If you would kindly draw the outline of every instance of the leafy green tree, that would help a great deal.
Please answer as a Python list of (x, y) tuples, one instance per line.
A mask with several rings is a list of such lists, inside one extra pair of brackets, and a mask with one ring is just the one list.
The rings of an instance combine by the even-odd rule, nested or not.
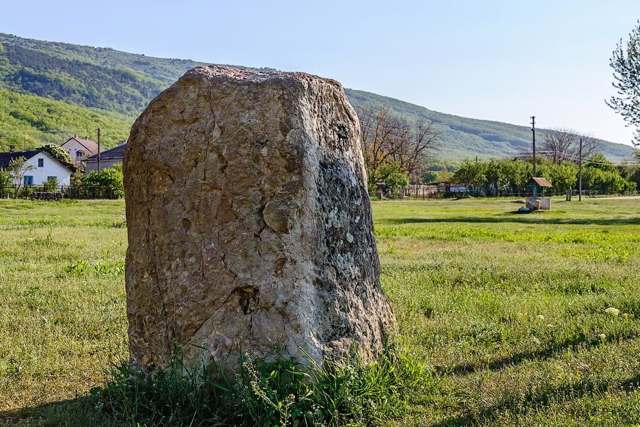
[(602, 154), (595, 154), (585, 163), (586, 167), (588, 167), (610, 172), (615, 172), (616, 168), (614, 164), (610, 161)]
[(559, 163), (561, 164), (556, 164), (549, 168), (548, 173), (548, 178), (553, 184), (553, 188), (556, 194), (563, 194), (575, 187), (577, 180), (578, 169), (576, 165), (571, 163)]
[(453, 174), (447, 170), (440, 170), (436, 175), (436, 181), (439, 182), (446, 182), (450, 181), (453, 177)]
[(72, 160), (68, 152), (60, 146), (56, 144), (45, 144), (38, 149), (45, 152), (46, 152), (60, 162), (68, 165), (72, 164)]
[(623, 178), (617, 171), (612, 171), (591, 167), (586, 167), (583, 173), (583, 181), (587, 188), (600, 194), (609, 194), (620, 193), (631, 190), (634, 186)]
[(637, 147), (640, 142), (640, 21), (638, 21), (626, 40), (621, 39), (612, 54), (610, 61), (610, 66), (613, 71), (613, 86), (617, 91), (617, 95), (611, 97), (607, 103), (614, 111), (621, 115), (628, 125), (635, 128), (634, 138), (634, 142)]
[(369, 189), (372, 193), (376, 191), (378, 182), (383, 182), (385, 187), (386, 196), (395, 198), (400, 196), (403, 188), (405, 188), (409, 183), (409, 176), (401, 167), (397, 162), (388, 162), (382, 164), (377, 170), (376, 176), (370, 178), (370, 182)]
[[(466, 184), (474, 187), (476, 191), (489, 195), (518, 194), (525, 194), (529, 192), (528, 183), (532, 176), (532, 166), (530, 162), (519, 160), (490, 160), (477, 162), (467, 161), (462, 163), (455, 174), (455, 182)], [(583, 184), (584, 188), (600, 193), (618, 193), (626, 191), (634, 191), (637, 186), (632, 178), (632, 171), (627, 172), (617, 167), (601, 154), (593, 155), (585, 165)], [(537, 175), (548, 179), (553, 185), (552, 189), (546, 190), (545, 194), (564, 194), (575, 187), (577, 182), (578, 166), (571, 162), (564, 162), (556, 163), (549, 159), (543, 159), (538, 164)], [(636, 174), (640, 179), (640, 171)]]
[(423, 184), (429, 184), (433, 182), (437, 181), (438, 173), (437, 171), (433, 170), (426, 170), (422, 175), (421, 180)]
[(463, 183), (474, 187), (477, 189), (484, 189), (488, 181), (487, 176), (487, 163), (482, 162), (464, 161), (454, 175), (454, 180), (459, 183)]
[(528, 183), (533, 174), (533, 167), (531, 163), (518, 160), (508, 160), (504, 162), (508, 167), (510, 179), (509, 184), (511, 192), (515, 194), (525, 194), (528, 190)]
[(622, 176), (629, 182), (633, 184), (635, 188), (640, 188), (640, 166), (636, 165), (629, 165), (625, 166), (620, 166), (619, 170)]
[(9, 193), (10, 188), (13, 187), (12, 183), (13, 185), (11, 174), (7, 171), (3, 169), (0, 169), (0, 198), (6, 198)]

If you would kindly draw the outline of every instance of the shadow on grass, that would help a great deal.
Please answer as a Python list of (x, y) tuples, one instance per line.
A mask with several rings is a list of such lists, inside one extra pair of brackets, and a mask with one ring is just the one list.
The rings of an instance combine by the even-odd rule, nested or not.
[(487, 363), (469, 363), (461, 364), (449, 367), (440, 367), (436, 368), (436, 372), (440, 375), (466, 375), (483, 370), (498, 371), (524, 362), (538, 360), (545, 360), (553, 357), (558, 354), (568, 350), (575, 351), (582, 349), (586, 349), (595, 348), (606, 343), (628, 341), (638, 338), (638, 333), (634, 332), (630, 332), (622, 335), (608, 337), (604, 340), (595, 338), (589, 339), (584, 336), (579, 335), (550, 345), (545, 348), (534, 351), (526, 351), (514, 354), (510, 356), (496, 359)]
[(485, 424), (494, 424), (497, 414), (507, 411), (517, 414), (521, 414), (532, 408), (539, 410), (556, 403), (563, 403), (577, 400), (583, 397), (610, 391), (629, 392), (637, 390), (640, 386), (640, 375), (636, 375), (625, 380), (616, 382), (590, 379), (584, 379), (580, 381), (555, 387), (546, 387), (536, 392), (530, 391), (523, 396), (508, 396), (496, 404), (487, 407), (479, 411), (470, 412), (466, 414), (448, 418), (440, 422), (432, 424), (433, 427), (458, 426)]
[(96, 413), (91, 406), (88, 396), (48, 403), (36, 406), (7, 411), (0, 411), (0, 425), (17, 426), (80, 426), (103, 425), (106, 424), (97, 422)]
[(444, 217), (442, 218), (404, 218), (386, 219), (380, 222), (388, 225), (392, 225), (442, 223), (511, 223), (534, 224), (565, 225), (640, 225), (640, 217), (610, 218), (546, 218), (541, 215), (519, 215), (515, 214), (512, 216), (487, 216), (483, 217), (471, 216)]

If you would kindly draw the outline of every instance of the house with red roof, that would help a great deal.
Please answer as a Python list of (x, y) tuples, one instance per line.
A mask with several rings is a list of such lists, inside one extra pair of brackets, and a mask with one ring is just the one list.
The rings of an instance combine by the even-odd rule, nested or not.
[(77, 165), (89, 157), (98, 154), (99, 147), (97, 142), (89, 139), (73, 136), (61, 145), (64, 150), (68, 152), (73, 162)]

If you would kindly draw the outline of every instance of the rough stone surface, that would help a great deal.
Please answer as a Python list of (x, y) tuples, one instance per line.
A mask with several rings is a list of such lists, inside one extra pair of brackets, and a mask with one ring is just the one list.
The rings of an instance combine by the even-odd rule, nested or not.
[(379, 262), (372, 230), (372, 222), (357, 117), (338, 82), (306, 74), (211, 65), (191, 70), (154, 100), (133, 126), (124, 162), (128, 240), (126, 275), (130, 347), (133, 359), (143, 367), (165, 365), (176, 348), (181, 348), (188, 364), (193, 365), (212, 360), (233, 368), (242, 352), (265, 359), (285, 357), (304, 362), (310, 357), (321, 363), (328, 354), (340, 358), (355, 345), (366, 360), (380, 353), (386, 334), (393, 331), (395, 320), (379, 284)]

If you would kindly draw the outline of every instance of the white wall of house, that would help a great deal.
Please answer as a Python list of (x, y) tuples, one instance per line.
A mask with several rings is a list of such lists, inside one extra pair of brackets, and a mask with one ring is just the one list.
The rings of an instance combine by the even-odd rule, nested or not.
[(70, 139), (61, 146), (64, 150), (68, 152), (73, 162), (76, 163), (84, 159), (89, 156), (93, 155), (95, 153), (89, 153), (86, 148), (75, 139)]
[[(69, 186), (72, 173), (70, 169), (50, 155), (45, 152), (40, 152), (25, 162), (25, 168), (24, 177), (32, 177), (32, 185), (41, 185), (47, 182), (49, 177), (56, 177), (58, 181), (59, 185)], [(24, 178), (22, 183), (15, 183), (18, 184), (24, 184)]]

